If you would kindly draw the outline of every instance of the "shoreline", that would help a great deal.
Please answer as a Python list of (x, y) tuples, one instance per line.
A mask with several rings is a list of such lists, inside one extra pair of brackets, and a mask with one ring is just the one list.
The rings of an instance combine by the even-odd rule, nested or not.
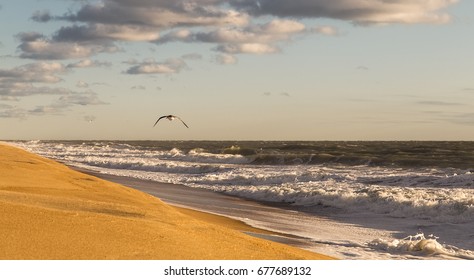
[(287, 210), (278, 207), (271, 203), (263, 203), (215, 192), (208, 190), (191, 188), (183, 185), (139, 179), (129, 177), (106, 174), (84, 168), (78, 168), (70, 165), (69, 167), (80, 172), (112, 182), (116, 183), (148, 193), (158, 198), (181, 212), (197, 215), (206, 220), (222, 219), (233, 228), (255, 237), (261, 238), (277, 242), (307, 250), (311, 245), (308, 238), (294, 234), (288, 233), (265, 226), (252, 223), (252, 213), (257, 212), (264, 212), (269, 213), (274, 212), (280, 214)]
[[(261, 238), (273, 235), (268, 231), (261, 231), (247, 226), (242, 222), (198, 211), (174, 207), (149, 194), (118, 184), (79, 172), (55, 161), (38, 156), (7, 144), (0, 143), (0, 168), (2, 175), (0, 179), (0, 206), (3, 210), (0, 221), (3, 226), (0, 230), (0, 259), (97, 259), (189, 260), (193, 259), (208, 260), (226, 259), (231, 260), (273, 259), (288, 260), (306, 259), (311, 260), (334, 258)], [(251, 231), (257, 238), (242, 232)]]

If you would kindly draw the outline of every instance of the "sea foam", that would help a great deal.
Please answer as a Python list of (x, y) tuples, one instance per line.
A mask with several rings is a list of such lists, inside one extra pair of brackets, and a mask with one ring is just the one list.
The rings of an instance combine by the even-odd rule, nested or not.
[(376, 239), (368, 243), (368, 246), (372, 248), (386, 251), (391, 253), (402, 254), (406, 254), (406, 253), (423, 256), (433, 256), (438, 255), (447, 257), (474, 260), (474, 252), (466, 250), (463, 250), (453, 246), (444, 246), (438, 242), (439, 237), (429, 235), (427, 239), (423, 233), (417, 233), (417, 234), (408, 236), (402, 239), (397, 239), (387, 240), (382, 238)]

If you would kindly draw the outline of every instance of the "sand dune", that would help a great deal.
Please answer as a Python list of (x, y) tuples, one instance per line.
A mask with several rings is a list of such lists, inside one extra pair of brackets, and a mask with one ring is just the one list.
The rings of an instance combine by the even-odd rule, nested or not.
[(241, 232), (246, 226), (230, 219), (192, 211), (186, 211), (167, 205), (155, 197), (126, 187), (75, 171), (61, 164), (4, 144), (0, 144), (0, 259), (162, 259), (205, 260), (228, 259), (329, 259), (328, 257), (282, 244), (252, 237)]

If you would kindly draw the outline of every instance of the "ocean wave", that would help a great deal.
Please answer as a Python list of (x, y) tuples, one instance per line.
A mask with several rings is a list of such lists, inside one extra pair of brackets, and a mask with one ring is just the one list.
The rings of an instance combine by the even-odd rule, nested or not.
[(425, 256), (430, 256), (437, 255), (470, 260), (474, 260), (474, 251), (465, 250), (454, 246), (440, 244), (438, 240), (440, 238), (430, 234), (427, 239), (423, 233), (416, 233), (418, 234), (408, 236), (402, 239), (395, 239), (389, 240), (381, 238), (375, 239), (368, 243), (368, 247), (375, 249), (397, 254), (409, 254)]
[(34, 141), (24, 143), (22, 142), (15, 143), (26, 149), (44, 156), (72, 164), (80, 164), (92, 166), (116, 169), (128, 169), (159, 172), (184, 173), (196, 174), (197, 173), (205, 173), (219, 170), (221, 164), (245, 164), (251, 160), (243, 156), (239, 155), (217, 154), (209, 153), (205, 149), (197, 148), (192, 149), (187, 152), (177, 148), (173, 148), (165, 150), (156, 150), (148, 148), (135, 147), (125, 143), (91, 142), (65, 143)]
[(385, 174), (382, 176), (372, 175), (374, 176), (364, 176), (358, 177), (356, 181), (361, 183), (370, 185), (374, 184), (388, 186), (420, 187), (453, 187), (474, 188), (474, 175), (470, 170), (462, 174), (447, 172), (442, 173), (436, 172), (420, 172), (399, 172), (402, 174)]
[(49, 148), (59, 153), (62, 149), (76, 149), (80, 152), (87, 153), (96, 151), (107, 152), (114, 154), (161, 153), (164, 158), (176, 158), (184, 161), (264, 165), (320, 165), (367, 166), (397, 168), (454, 168), (468, 170), (474, 170), (472, 164), (474, 160), (474, 142), (316, 142), (307, 142), (243, 141), (239, 142), (199, 141), (42, 141), (36, 140), (27, 142), (17, 142), (18, 144), (47, 153)]
[(196, 172), (189, 170), (184, 170), (186, 174), (179, 172), (143, 172), (127, 168), (120, 170), (107, 168), (99, 171), (107, 173), (138, 178), (186, 185), (191, 187), (202, 188), (257, 201), (283, 203), (311, 210), (313, 206), (334, 208), (345, 213), (372, 213), (385, 215), (398, 218), (413, 218), (438, 222), (460, 223), (471, 222), (474, 218), (474, 188), (410, 187), (378, 185), (370, 185), (357, 182), (357, 176), (352, 172), (345, 173), (328, 169), (313, 174), (311, 171), (299, 172), (294, 169), (282, 170), (272, 170), (268, 167), (264, 170), (221, 167), (214, 170), (207, 169)]
[[(295, 163), (301, 159), (301, 153), (314, 149), (314, 145), (303, 146), (294, 144), (290, 145), (268, 146), (264, 155), (252, 146), (253, 153), (242, 151), (251, 145), (226, 145), (222, 148), (211, 147), (206, 143), (155, 143), (141, 142), (133, 144), (126, 142), (103, 141), (99, 142), (56, 142), (33, 141), (16, 143), (38, 154), (71, 164), (96, 169), (102, 172), (151, 180), (183, 184), (192, 187), (199, 187), (260, 201), (281, 202), (301, 206), (311, 206), (318, 205), (337, 208), (347, 212), (359, 212), (363, 211), (388, 215), (394, 217), (411, 217), (436, 221), (460, 223), (474, 219), (474, 174), (469, 170), (446, 168), (423, 168), (381, 167), (366, 165), (316, 165)], [(278, 164), (274, 160), (281, 160), (281, 151), (291, 151), (290, 155)], [(429, 150), (413, 147), (404, 152), (421, 151), (423, 154)], [(323, 157), (331, 157), (335, 155), (323, 155)], [(270, 161), (274, 164), (262, 164)], [(361, 147), (351, 147), (356, 150)]]
[(221, 186), (215, 185), (210, 187), (202, 185), (199, 187), (208, 188), (224, 193), (260, 201), (288, 203), (297, 206), (312, 206), (316, 205), (341, 209), (347, 212), (368, 212), (382, 214), (399, 218), (418, 218), (441, 222), (463, 223), (474, 219), (474, 191), (469, 189), (438, 189), (418, 188), (414, 189), (400, 188), (389, 188), (381, 186), (354, 185), (345, 183), (337, 183), (329, 181), (324, 182), (300, 183), (291, 184), (287, 183), (276, 186)]
[(215, 165), (208, 165), (198, 164), (198, 165), (190, 163), (184, 165), (171, 162), (155, 161), (144, 160), (140, 158), (127, 159), (126, 161), (115, 160), (111, 161), (89, 156), (80, 161), (74, 161), (77, 163), (87, 166), (91, 166), (117, 170), (132, 170), (150, 172), (155, 172), (175, 174), (195, 174), (214, 173), (219, 171), (222, 167)]

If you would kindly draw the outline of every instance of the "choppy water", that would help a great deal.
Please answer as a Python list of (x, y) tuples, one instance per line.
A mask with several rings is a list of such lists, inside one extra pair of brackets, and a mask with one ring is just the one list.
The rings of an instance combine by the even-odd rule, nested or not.
[[(69, 164), (111, 174), (164, 182), (183, 184), (190, 187), (202, 188), (259, 201), (287, 203), (297, 210), (357, 224), (363, 227), (383, 229), (399, 232), (399, 236), (388, 239), (378, 238), (367, 240), (365, 247), (393, 255), (436, 256), (440, 258), (474, 258), (474, 142), (273, 142), (172, 141), (20, 141), (15, 144), (35, 153)], [(425, 235), (419, 234), (418, 230), (423, 230)]]

